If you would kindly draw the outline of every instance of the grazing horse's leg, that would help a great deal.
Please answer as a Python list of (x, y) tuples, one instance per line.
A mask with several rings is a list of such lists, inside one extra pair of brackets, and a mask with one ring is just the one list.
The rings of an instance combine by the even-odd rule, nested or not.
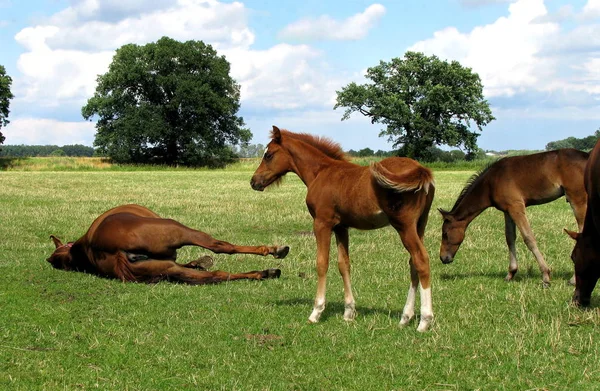
[(537, 244), (528, 220), (525, 214), (525, 208), (523, 204), (509, 208), (508, 212), (518, 228), (528, 248), (534, 255), (539, 265), (540, 270), (542, 274), (543, 285), (546, 287), (550, 285), (550, 270), (537, 246)]
[(343, 280), (344, 288), (344, 299), (345, 305), (344, 320), (349, 321), (353, 321), (356, 315), (355, 306), (355, 301), (352, 293), (350, 273), (350, 266), (348, 244), (349, 244), (348, 229), (344, 227), (335, 227), (334, 231), (336, 239), (338, 254), (338, 268)]
[[(566, 198), (570, 205), (572, 209), (576, 219), (578, 227), (578, 232), (582, 232), (584, 223), (587, 206), (587, 195), (576, 192), (572, 193), (573, 192), (565, 190), (566, 194)], [(573, 275), (569, 282), (570, 285), (575, 285), (575, 275)]]
[(253, 271), (245, 273), (231, 273), (220, 271), (205, 271), (197, 270), (183, 266), (171, 261), (165, 261), (149, 260), (135, 263), (130, 265), (130, 269), (133, 274), (140, 281), (156, 282), (161, 280), (178, 281), (184, 282), (190, 284), (209, 284), (242, 279), (254, 279), (258, 280), (268, 278), (278, 278), (281, 273), (278, 269), (269, 269), (261, 271)]
[[(429, 257), (425, 247), (414, 226), (408, 225), (394, 225), (400, 235), (403, 245), (410, 254), (411, 258), (411, 286), (409, 289), (405, 311), (409, 307), (406, 316), (411, 318), (410, 307), (413, 307), (414, 314), (414, 299), (416, 288), (412, 280), (413, 276), (412, 269), (414, 266), (420, 285), (421, 311), (421, 318), (417, 331), (422, 332), (426, 331), (429, 327), (433, 319), (431, 291), (430, 276)], [(403, 321), (405, 315), (403, 312)], [(410, 302), (412, 299), (412, 306)]]
[(326, 279), (329, 263), (329, 259), (331, 235), (332, 229), (330, 225), (316, 218), (313, 223), (313, 227), (316, 239), (317, 247), (317, 266), (316, 264), (318, 278), (317, 285), (317, 290), (313, 310), (309, 318), (309, 322), (316, 323), (320, 317), (325, 308)]
[(506, 240), (509, 250), (509, 266), (508, 273), (505, 279), (507, 281), (511, 281), (518, 270), (518, 266), (517, 262), (515, 240), (516, 242), (516, 228), (515, 223), (510, 216), (508, 212), (504, 212), (505, 222), (505, 234)]

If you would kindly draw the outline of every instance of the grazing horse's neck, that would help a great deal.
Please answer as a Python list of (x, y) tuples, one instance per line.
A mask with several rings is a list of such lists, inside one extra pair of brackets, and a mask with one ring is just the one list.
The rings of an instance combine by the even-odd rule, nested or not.
[(287, 143), (286, 148), (292, 157), (293, 161), (292, 170), (305, 184), (308, 188), (313, 181), (322, 169), (335, 163), (336, 161), (318, 149), (302, 141), (293, 139)]
[(459, 198), (459, 200), (450, 213), (459, 221), (466, 221), (468, 224), (482, 212), (489, 207), (492, 206), (488, 189), (484, 178), (480, 178), (466, 189), (466, 190)]

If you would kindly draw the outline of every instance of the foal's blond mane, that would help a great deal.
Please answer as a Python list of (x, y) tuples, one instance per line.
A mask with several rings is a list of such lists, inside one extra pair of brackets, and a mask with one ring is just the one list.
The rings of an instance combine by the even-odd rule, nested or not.
[[(291, 138), (304, 142), (316, 148), (332, 159), (344, 161), (348, 161), (348, 158), (339, 144), (326, 137), (312, 135), (305, 133), (294, 133), (287, 130), (282, 130), (280, 131), (282, 139)], [(271, 136), (273, 139), (273, 131)]]

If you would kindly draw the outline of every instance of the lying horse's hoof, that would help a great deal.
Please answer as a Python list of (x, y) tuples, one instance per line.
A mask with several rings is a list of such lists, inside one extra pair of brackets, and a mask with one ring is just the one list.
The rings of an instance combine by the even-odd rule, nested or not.
[(204, 270), (208, 270), (214, 265), (213, 258), (210, 256), (206, 255), (201, 257), (198, 260), (194, 261), (197, 265), (197, 267), (202, 269)]
[(267, 269), (262, 272), (262, 277), (265, 278), (279, 278), (281, 274), (281, 270), (279, 269)]
[(274, 258), (281, 259), (285, 258), (289, 252), (289, 246), (282, 246), (277, 248), (274, 254), (273, 253)]

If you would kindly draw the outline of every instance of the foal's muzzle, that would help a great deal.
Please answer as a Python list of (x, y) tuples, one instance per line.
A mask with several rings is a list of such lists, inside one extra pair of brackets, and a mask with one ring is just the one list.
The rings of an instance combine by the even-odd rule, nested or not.
[(446, 255), (444, 256), (440, 256), (440, 259), (443, 264), (448, 264), (452, 263), (454, 259), (453, 258), (451, 255)]
[(250, 182), (250, 184), (253, 190), (259, 191), (263, 191), (265, 187), (264, 186), (262, 183), (260, 183), (253, 178), (252, 178)]

